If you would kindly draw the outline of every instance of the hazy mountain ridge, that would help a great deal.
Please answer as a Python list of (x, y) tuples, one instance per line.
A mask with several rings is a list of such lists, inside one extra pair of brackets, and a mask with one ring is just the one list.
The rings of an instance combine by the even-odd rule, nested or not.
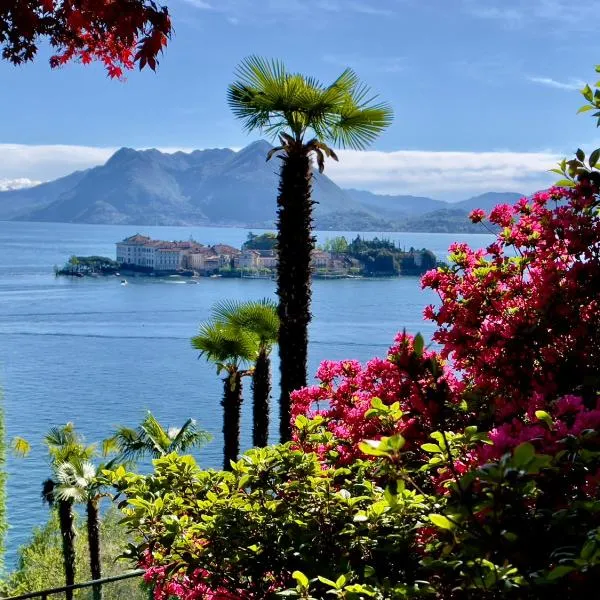
[[(276, 158), (266, 163), (266, 155), (271, 146), (265, 141), (257, 141), (236, 152), (229, 149), (212, 149), (166, 154), (154, 149), (140, 151), (122, 147), (103, 165), (29, 188), (0, 192), (0, 220), (19, 220), (132, 225), (206, 225), (260, 227), (271, 228), (275, 220), (279, 162)], [(488, 193), (456, 203), (407, 195), (383, 195), (355, 189), (343, 190), (327, 176), (314, 172), (315, 226), (321, 229), (354, 230), (473, 231), (466, 216), (473, 207), (488, 209), (500, 202), (513, 202), (521, 196), (513, 193)]]

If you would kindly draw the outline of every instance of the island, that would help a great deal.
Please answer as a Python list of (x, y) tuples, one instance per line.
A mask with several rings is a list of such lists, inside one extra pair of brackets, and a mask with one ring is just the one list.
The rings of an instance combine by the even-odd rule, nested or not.
[[(138, 233), (116, 243), (116, 260), (97, 256), (72, 256), (62, 269), (55, 268), (56, 274), (78, 277), (108, 275), (163, 277), (177, 275), (188, 277), (210, 276), (260, 278), (274, 279), (278, 264), (275, 233), (269, 232), (258, 235), (249, 231), (246, 241), (240, 249), (226, 244), (204, 245), (192, 239), (185, 241), (173, 241), (155, 240)], [(314, 249), (311, 260), (313, 277), (332, 279), (362, 277), (380, 277), (419, 276), (438, 265), (435, 255), (428, 249), (400, 249), (392, 240), (375, 238), (367, 240), (358, 235), (350, 241), (342, 236), (331, 239)]]

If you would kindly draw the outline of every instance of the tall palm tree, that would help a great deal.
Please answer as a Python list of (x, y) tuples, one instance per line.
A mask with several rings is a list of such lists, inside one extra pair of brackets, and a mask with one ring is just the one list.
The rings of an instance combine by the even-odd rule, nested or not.
[(250, 373), (241, 369), (243, 366), (254, 363), (258, 353), (258, 344), (256, 336), (244, 331), (236, 331), (226, 324), (216, 321), (201, 325), (199, 334), (192, 339), (192, 346), (200, 351), (200, 355), (217, 366), (217, 375), (224, 371), (226, 375), (223, 381), (223, 396), (222, 400), (223, 412), (224, 458), (223, 468), (231, 471), (231, 461), (237, 460), (240, 448), (240, 432), (241, 410), (243, 398), (242, 391), (242, 377)]
[(253, 401), (253, 446), (262, 448), (268, 444), (271, 380), (270, 354), (278, 339), (279, 321), (276, 304), (271, 299), (263, 299), (257, 302), (224, 301), (216, 305), (213, 310), (215, 318), (231, 325), (234, 329), (249, 332), (255, 335), (258, 340), (258, 352), (252, 375)]
[(114, 435), (103, 442), (103, 450), (104, 456), (115, 451), (119, 454), (115, 460), (119, 462), (135, 462), (147, 457), (158, 458), (173, 452), (183, 453), (194, 447), (199, 447), (211, 440), (211, 435), (198, 427), (196, 421), (190, 418), (180, 428), (172, 427), (164, 428), (149, 410), (146, 416), (140, 425), (134, 429), (122, 426), (118, 427)]
[[(99, 503), (104, 494), (102, 489), (104, 484), (102, 478), (98, 477), (96, 467), (89, 461), (76, 458), (67, 462), (61, 463), (56, 470), (56, 484), (53, 490), (53, 496), (60, 501), (86, 504), (86, 519), (91, 576), (94, 581), (102, 577), (100, 542), (100, 524)], [(102, 600), (102, 585), (94, 585), (93, 590), (93, 600)], [(110, 468), (113, 461), (104, 467)]]
[(280, 321), (279, 344), (281, 380), (280, 415), (280, 434), (283, 442), (291, 438), (290, 408), (290, 392), (307, 384), (308, 327), (310, 320), (310, 262), (316, 239), (312, 235), (314, 202), (311, 197), (312, 157), (316, 158), (319, 173), (324, 171), (325, 157), (339, 160), (328, 144), (355, 149), (364, 149), (392, 122), (393, 113), (388, 104), (374, 102), (375, 98), (352, 70), (346, 69), (331, 85), (324, 85), (313, 78), (288, 72), (282, 63), (253, 56), (244, 60), (236, 70), (237, 81), (228, 87), (228, 102), (235, 116), (242, 120), (246, 131), (259, 130), (278, 138), (280, 145), (268, 152), (267, 161), (275, 154), (282, 160), (278, 198), (277, 242), (278, 254), (277, 288)]
[[(94, 455), (94, 446), (84, 446), (82, 439), (76, 432), (73, 423), (68, 423), (63, 426), (51, 428), (43, 440), (48, 448), (51, 469), (54, 473), (52, 477), (43, 482), (42, 489), (42, 498), (51, 507), (57, 508), (61, 533), (65, 576), (65, 584), (69, 586), (74, 584), (76, 575), (74, 542), (75, 538), (74, 516), (74, 499), (59, 494), (60, 485), (58, 477), (60, 466), (68, 462), (89, 460)], [(67, 600), (72, 600), (74, 593), (70, 590), (65, 593)]]

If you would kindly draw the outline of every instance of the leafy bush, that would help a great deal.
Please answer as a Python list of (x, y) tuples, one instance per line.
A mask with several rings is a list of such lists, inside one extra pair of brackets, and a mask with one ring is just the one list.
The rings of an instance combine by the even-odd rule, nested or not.
[[(64, 586), (64, 576), (62, 560), (62, 544), (57, 514), (53, 511), (47, 524), (34, 530), (31, 540), (19, 550), (18, 562), (16, 568), (1, 584), (2, 594), (10, 596), (56, 587)], [(103, 517), (101, 525), (101, 548), (104, 564), (104, 577), (125, 573), (131, 565), (121, 560), (117, 560), (129, 543), (131, 539), (123, 527), (119, 525), (119, 512), (113, 508)], [(146, 600), (148, 593), (142, 589), (140, 577), (103, 585), (103, 600)], [(78, 523), (76, 541), (77, 570), (79, 582), (91, 580), (89, 565), (85, 523)], [(79, 600), (92, 600), (92, 589), (76, 590), (74, 597)], [(52, 597), (59, 600), (65, 596), (57, 595)]]

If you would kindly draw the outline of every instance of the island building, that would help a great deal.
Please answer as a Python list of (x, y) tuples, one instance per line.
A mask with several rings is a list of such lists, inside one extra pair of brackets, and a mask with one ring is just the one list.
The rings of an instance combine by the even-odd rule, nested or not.
[[(116, 243), (116, 260), (123, 270), (130, 270), (148, 274), (172, 274), (181, 273), (205, 275), (235, 273), (274, 273), (278, 263), (277, 252), (273, 249), (238, 249), (226, 244), (216, 244), (212, 246), (206, 246), (191, 239), (187, 241), (170, 241), (154, 240), (138, 233)], [(361, 264), (357, 259), (344, 254), (315, 249), (312, 254), (311, 267), (315, 275), (343, 276), (353, 272), (360, 272)], [(422, 260), (422, 253), (417, 251), (403, 254), (411, 257), (418, 268)]]

